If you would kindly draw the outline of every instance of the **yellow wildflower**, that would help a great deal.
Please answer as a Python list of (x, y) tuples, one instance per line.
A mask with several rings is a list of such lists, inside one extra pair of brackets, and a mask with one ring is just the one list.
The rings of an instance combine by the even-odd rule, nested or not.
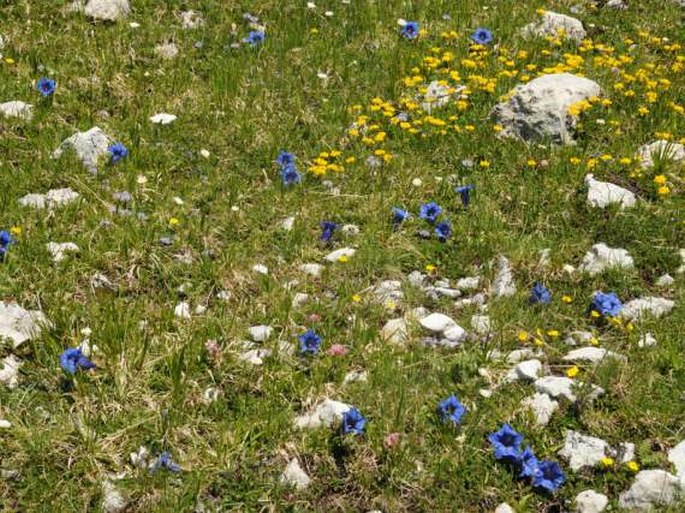
[(666, 184), (667, 180), (667, 179), (665, 175), (658, 175), (654, 177), (653, 182), (658, 185), (662, 185)]
[(669, 187), (664, 185), (665, 186), (662, 186), (657, 189), (657, 193), (662, 196), (668, 195), (670, 193), (670, 189)]
[(22, 228), (18, 226), (14, 226), (12, 227), (11, 227), (10, 231), (12, 235), (17, 236), (21, 235), (22, 231)]
[(576, 377), (579, 374), (580, 370), (577, 366), (572, 366), (574, 367), (569, 368), (566, 372), (567, 377), (572, 378)]
[(636, 473), (640, 470), (640, 467), (638, 463), (633, 460), (629, 461), (626, 465), (629, 471)]
[(604, 456), (601, 460), (601, 463), (603, 467), (608, 468), (612, 467), (614, 464), (615, 463), (613, 458)]
[(572, 302), (573, 300), (573, 298), (572, 297), (568, 295), (565, 295), (561, 297), (562, 302), (567, 303), (567, 304)]
[(528, 340), (529, 334), (525, 331), (520, 331), (517, 336), (519, 342), (525, 342)]

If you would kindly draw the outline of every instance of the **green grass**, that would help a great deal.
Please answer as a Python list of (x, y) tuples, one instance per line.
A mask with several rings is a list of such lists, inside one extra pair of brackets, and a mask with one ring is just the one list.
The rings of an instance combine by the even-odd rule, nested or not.
[[(32, 122), (0, 119), (0, 228), (22, 228), (0, 270), (0, 296), (30, 309), (42, 309), (54, 326), (18, 350), (2, 349), (23, 359), (19, 388), (0, 388), (0, 416), (14, 425), (0, 434), (0, 468), (20, 471), (17, 479), (0, 479), (0, 508), (9, 511), (98, 511), (107, 473), (129, 471), (117, 485), (128, 497), (130, 511), (192, 511), (198, 501), (211, 511), (491, 511), (504, 500), (518, 511), (566, 511), (577, 493), (590, 487), (611, 497), (612, 505), (633, 480), (628, 470), (568, 472), (568, 482), (554, 497), (536, 494), (493, 459), (486, 435), (507, 420), (523, 433), (541, 457), (556, 459), (568, 427), (611, 442), (636, 442), (640, 467), (669, 469), (666, 451), (685, 438), (684, 288), (682, 275), (664, 292), (653, 281), (680, 266), (678, 248), (685, 246), (683, 168), (669, 163), (639, 176), (634, 151), (666, 131), (676, 141), (685, 137), (685, 117), (668, 104), (683, 104), (685, 81), (675, 65), (685, 52), (665, 46), (684, 43), (682, 9), (667, 0), (632, 2), (628, 11), (594, 10), (586, 3), (579, 14), (593, 39), (633, 58), (620, 69), (671, 80), (652, 105), (644, 99), (646, 84), (637, 82), (635, 98), (623, 97), (611, 64), (595, 62), (601, 51), (579, 52), (573, 44), (521, 39), (517, 31), (542, 7), (568, 14), (573, 2), (449, 1), (319, 2), (312, 12), (302, 2), (134, 1), (131, 18), (115, 24), (93, 24), (78, 14), (60, 15), (66, 2), (0, 1), (1, 32), (7, 41), (0, 66), (0, 101), (22, 100), (36, 105)], [(559, 330), (563, 336), (545, 339), (545, 363), (562, 376), (565, 333), (593, 326), (585, 310), (594, 290), (616, 291), (624, 301), (644, 295), (666, 295), (678, 303), (669, 317), (640, 321), (633, 332), (602, 327), (602, 346), (628, 356), (627, 365), (582, 366), (580, 378), (607, 388), (603, 398), (579, 408), (563, 402), (546, 429), (537, 429), (518, 403), (533, 391), (529, 385), (509, 385), (485, 400), (478, 391), (488, 385), (479, 368), (503, 375), (507, 366), (486, 360), (487, 351), (519, 348), (518, 331)], [(490, 263), (500, 253), (512, 260), (519, 291), (514, 298), (488, 301), (494, 337), (450, 352), (423, 348), (418, 332), (406, 350), (382, 342), (379, 329), (396, 314), (373, 302), (369, 287), (435, 264), (439, 277), (494, 276)], [(612, 104), (594, 107), (582, 115), (577, 145), (561, 147), (498, 140), (488, 111), (521, 77), (564, 61), (563, 53), (580, 54), (586, 61), (573, 71), (600, 82)], [(465, 113), (452, 105), (434, 115), (444, 120), (455, 114), (462, 132), (425, 127), (426, 137), (409, 134), (368, 109), (375, 96), (394, 103), (417, 92), (403, 82), (436, 46), (455, 54), (449, 66), (467, 80), (468, 35), (478, 26), (490, 27), (500, 50), (490, 50), (477, 74), (494, 78), (504, 69), (520, 71), (517, 77), (499, 76), (493, 93), (474, 90)], [(324, 338), (323, 350), (338, 342), (351, 348), (347, 357), (276, 357), (255, 368), (236, 359), (239, 343), (255, 323), (275, 327), (269, 348), (312, 327)], [(74, 156), (50, 157), (63, 138), (96, 125), (129, 148), (130, 157), (92, 177)], [(323, 396), (354, 404), (369, 420), (366, 436), (342, 441), (333, 430), (297, 431), (291, 420)], [(417, 238), (418, 220), (396, 232), (389, 223), (391, 206), (417, 207), (432, 199), (447, 208), (455, 233), (447, 244)], [(596, 176), (633, 189), (641, 200), (636, 209), (597, 211), (586, 207), (583, 180), (594, 154), (613, 156), (591, 170)], [(320, 220), (357, 224), (362, 232), (355, 237), (336, 236), (335, 248), (353, 244), (359, 251), (348, 263), (329, 264), (321, 279), (305, 278), (297, 266), (320, 261), (329, 250), (318, 243)], [(635, 259), (635, 271), (570, 276), (560, 269), (565, 262), (577, 265), (592, 243), (627, 248)], [(98, 370), (79, 374), (68, 387), (59, 366), (59, 353), (80, 343), (84, 327), (92, 328)], [(69, 186), (81, 194), (80, 201), (50, 213), (18, 207), (21, 195)], [(151, 475), (128, 464), (128, 455), (144, 445), (154, 454), (169, 449), (184, 473)], [(457, 311), (449, 300), (431, 301), (409, 288), (401, 313), (419, 305), (451, 315), (466, 328), (475, 307)], [(387, 133), (387, 142), (369, 147), (346, 131), (361, 113), (376, 118)], [(469, 409), (459, 430), (441, 425), (435, 414), (436, 402), (455, 392)], [(306, 171), (319, 152), (332, 150), (357, 159), (343, 171), (320, 178)], [(297, 154), (303, 185), (284, 189), (273, 161), (282, 147)], [(279, 486), (278, 478), (289, 458), (297, 456), (313, 481), (308, 490), (299, 492)], [(241, 15), (249, 11), (267, 23), (267, 39), (260, 48), (230, 48), (250, 30)], [(129, 209), (149, 215), (146, 221), (110, 214), (111, 193), (126, 190), (134, 196)], [(48, 241), (75, 242), (82, 252), (55, 266), (44, 247)], [(534, 281), (542, 281), (555, 292), (551, 306), (533, 309), (525, 300)], [(208, 303), (207, 313), (184, 321), (172, 316), (183, 284), (190, 306)], [(428, 32), (412, 43), (399, 37), (396, 19), (418, 20)], [(202, 11), (206, 24), (197, 30), (182, 31), (178, 13), (187, 7)], [(463, 212), (448, 176), (456, 183), (476, 184), (471, 208)], [(32, 84), (43, 75), (57, 80), (54, 99), (42, 102)], [(155, 57), (154, 46), (168, 40), (176, 42), (181, 54), (169, 62)], [(364, 162), (379, 147), (393, 156), (391, 162), (372, 170)], [(92, 290), (90, 280), (100, 272), (116, 283), (116, 291)], [(341, 385), (347, 371), (367, 369), (369, 382)], [(147, 118), (161, 111), (179, 116), (170, 126), (152, 125)], [(290, 308), (296, 290), (318, 298), (299, 309)], [(659, 346), (640, 350), (636, 341), (646, 332), (654, 332)], [(216, 362), (205, 351), (206, 340), (217, 340), (224, 353)], [(387, 451), (382, 440), (391, 432), (401, 432), (401, 447)], [(665, 174), (671, 193), (660, 198), (652, 179)], [(220, 399), (208, 406), (201, 398), (208, 386), (221, 390)], [(538, 266), (538, 251), (551, 247), (550, 267)], [(296, 214), (294, 230), (284, 233), (279, 221)], [(268, 278), (250, 272), (255, 262), (269, 266)], [(186, 251), (195, 259), (191, 265), (178, 262), (173, 255)], [(321, 181), (330, 179), (342, 193), (333, 196)], [(445, 42), (439, 34), (454, 29), (460, 37)], [(229, 303), (215, 299), (221, 289), (233, 293)], [(642, 104), (651, 110), (645, 117), (636, 113)], [(173, 235), (171, 248), (157, 243)]]

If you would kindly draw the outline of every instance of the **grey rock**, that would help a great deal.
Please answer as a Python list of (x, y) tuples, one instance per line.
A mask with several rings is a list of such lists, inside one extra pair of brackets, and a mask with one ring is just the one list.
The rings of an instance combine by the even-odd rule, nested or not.
[(66, 259), (69, 253), (77, 253), (80, 251), (78, 246), (72, 242), (58, 243), (54, 242), (50, 242), (46, 245), (48, 252), (52, 255), (54, 263), (58, 263)]
[(571, 346), (575, 346), (581, 343), (590, 343), (591, 340), (595, 338), (595, 336), (592, 332), (582, 331), (573, 331), (566, 337), (564, 341), (567, 345)]
[(671, 505), (675, 502), (682, 491), (682, 487), (678, 478), (663, 470), (643, 470), (637, 474), (634, 481), (629, 490), (620, 494), (618, 504), (620, 508), (629, 509), (636, 511), (645, 511), (650, 510), (655, 506), (667, 506)]
[(668, 274), (665, 274), (661, 276), (656, 280), (655, 285), (659, 287), (668, 287), (674, 284), (675, 280), (672, 276)]
[(607, 457), (610, 451), (610, 447), (607, 442), (599, 438), (585, 435), (575, 431), (569, 430), (566, 434), (564, 446), (559, 452), (559, 455), (567, 460), (572, 471), (578, 471), (584, 468), (596, 466), (603, 458)]
[(5, 117), (12, 117), (21, 119), (28, 121), (32, 119), (33, 115), (33, 106), (21, 101), (10, 101), (8, 102), (0, 103), (0, 113)]
[(586, 38), (587, 34), (581, 21), (569, 16), (549, 11), (546, 11), (541, 17), (539, 21), (528, 24), (521, 30), (524, 36), (535, 36), (542, 37), (549, 36), (557, 38), (561, 35), (565, 38), (572, 40), (579, 43)]
[(627, 250), (620, 248), (612, 248), (603, 243), (599, 243), (592, 246), (591, 250), (586, 253), (581, 264), (578, 269), (583, 272), (586, 272), (593, 276), (602, 273), (605, 269), (613, 268), (632, 269), (634, 266), (634, 260), (629, 254)]
[(27, 341), (39, 336), (44, 328), (49, 328), (50, 324), (45, 315), (40, 311), (36, 311), (26, 310), (17, 304), (0, 301), (0, 338), (11, 340), (13, 348), (15, 349)]
[(471, 318), (471, 325), (475, 333), (479, 335), (486, 335), (491, 332), (491, 326), (490, 317), (485, 315), (473, 315)]
[(404, 345), (408, 340), (408, 324), (406, 320), (402, 318), (398, 318), (396, 319), (389, 319), (383, 327), (381, 331), (381, 335), (383, 339), (393, 344), (400, 345)]
[(2, 360), (2, 365), (0, 368), (0, 382), (11, 389), (15, 388), (18, 384), (19, 374), (19, 369), (22, 364), (21, 360), (10, 354)]
[(658, 318), (669, 313), (675, 307), (675, 302), (664, 298), (656, 297), (645, 297), (630, 301), (624, 305), (621, 311), (621, 316), (627, 319), (638, 320), (648, 315)]
[(582, 382), (565, 377), (555, 376), (548, 376), (537, 379), (533, 384), (538, 392), (547, 394), (551, 397), (556, 398), (563, 397), (572, 402), (576, 402), (577, 398), (575, 391), (577, 389), (584, 389), (589, 386), (589, 392), (587, 395), (588, 399), (593, 399), (603, 394), (604, 390), (600, 387), (590, 384), (586, 384)]
[(265, 325), (259, 325), (257, 326), (253, 326), (249, 328), (249, 332), (252, 339), (256, 342), (265, 342), (271, 335), (274, 329), (269, 326)]
[(506, 503), (502, 503), (495, 509), (494, 513), (515, 513), (514, 509)]
[(126, 509), (128, 502), (122, 493), (117, 488), (111, 480), (105, 480), (102, 485), (102, 491), (103, 495), (102, 504), (102, 509), (104, 513), (121, 513)]
[(292, 303), (291, 302), (292, 307), (296, 309), (299, 308), (308, 302), (310, 298), (310, 295), (306, 293), (296, 293), (293, 298)]
[(186, 30), (195, 29), (200, 27), (204, 24), (204, 20), (201, 13), (193, 10), (189, 10), (180, 13), (182, 24), (182, 28)]
[(116, 21), (127, 16), (130, 12), (130, 8), (128, 0), (88, 0), (84, 8), (84, 12), (86, 16), (95, 20), (106, 21)]
[(441, 313), (433, 313), (420, 319), (419, 324), (427, 330), (433, 333), (442, 333), (448, 329), (458, 325), (453, 319), (448, 316)]
[(546, 394), (536, 392), (533, 396), (526, 398), (522, 401), (522, 406), (532, 411), (535, 417), (536, 425), (542, 427), (546, 426), (551, 419), (552, 415), (559, 407), (559, 403)]
[(633, 207), (636, 202), (635, 195), (630, 191), (612, 183), (595, 180), (593, 174), (588, 174), (585, 178), (585, 183), (588, 188), (587, 199), (588, 204), (592, 207), (599, 208), (605, 208), (612, 204), (619, 204), (621, 209)]
[(622, 361), (627, 361), (626, 357), (617, 353), (598, 347), (588, 346), (572, 350), (563, 357), (563, 361), (580, 362), (588, 362), (597, 363), (605, 359), (616, 359)]
[(311, 481), (310, 477), (306, 473), (301, 467), (298, 458), (292, 458), (279, 478), (282, 484), (295, 487), (298, 490), (306, 489), (309, 485)]
[(602, 513), (608, 504), (609, 500), (607, 496), (603, 494), (595, 492), (594, 490), (585, 490), (577, 495), (575, 500), (576, 504), (576, 513)]
[(514, 368), (510, 370), (505, 379), (506, 382), (523, 381), (531, 382), (537, 380), (542, 369), (542, 361), (535, 359), (526, 360), (517, 364)]
[(676, 474), (683, 482), (684, 487), (685, 485), (685, 441), (681, 441), (680, 443), (673, 448), (668, 452), (668, 460), (672, 463), (676, 470)]
[(568, 112), (569, 107), (578, 102), (601, 94), (601, 87), (592, 80), (566, 73), (542, 75), (524, 85), (519, 85), (508, 95), (510, 99), (495, 106), (492, 112), (498, 123), (505, 129), (499, 134), (506, 137), (517, 137), (527, 141), (543, 138), (549, 138), (556, 144), (569, 144), (573, 142), (572, 131), (575, 125), (575, 120)]
[(481, 279), (478, 275), (474, 277), (467, 277), (459, 279), (456, 284), (456, 288), (462, 290), (462, 291), (471, 290), (477, 289), (479, 287)]
[(300, 271), (313, 277), (317, 278), (321, 276), (324, 266), (320, 264), (314, 263), (306, 263), (299, 266)]
[(637, 155), (640, 160), (641, 166), (645, 169), (653, 167), (655, 159), (660, 160), (668, 160), (677, 163), (685, 161), (685, 148), (682, 144), (671, 142), (664, 140), (658, 140), (642, 146), (637, 150)]
[(155, 54), (159, 57), (165, 60), (169, 60), (173, 59), (178, 56), (179, 50), (175, 43), (171, 42), (167, 42), (159, 44), (155, 48)]
[(509, 353), (506, 358), (506, 362), (511, 364), (515, 364), (520, 362), (525, 359), (528, 359), (537, 357), (542, 356), (542, 353), (538, 351), (535, 351), (529, 348), (524, 348), (522, 349), (514, 350)]
[(516, 292), (516, 288), (510, 264), (507, 258), (503, 256), (499, 256), (497, 262), (497, 270), (491, 286), (490, 293), (497, 297), (506, 297), (514, 295)]
[(293, 424), (297, 428), (308, 428), (313, 429), (321, 427), (329, 427), (335, 423), (340, 422), (344, 413), (350, 410), (351, 407), (347, 404), (329, 399), (325, 399), (313, 408), (312, 411), (304, 415), (296, 417)]
[(356, 252), (356, 250), (352, 248), (346, 247), (347, 248), (342, 248), (334, 251), (325, 256), (324, 259), (329, 262), (337, 262), (341, 257), (345, 257), (349, 258), (353, 256)]
[(94, 127), (85, 132), (78, 132), (65, 140), (61, 144), (52, 154), (52, 158), (58, 158), (68, 149), (72, 149), (88, 170), (93, 173), (96, 173), (98, 169), (98, 161), (104, 156), (108, 154), (108, 148), (112, 142), (110, 138), (98, 127)]
[(606, 8), (614, 9), (619, 10), (624, 10), (628, 8), (627, 4), (622, 0), (610, 0), (603, 6)]

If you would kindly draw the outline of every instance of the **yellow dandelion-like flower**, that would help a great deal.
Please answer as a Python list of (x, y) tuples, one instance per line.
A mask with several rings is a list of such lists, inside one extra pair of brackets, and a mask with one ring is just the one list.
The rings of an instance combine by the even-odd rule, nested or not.
[(640, 467), (638, 463), (633, 460), (629, 461), (626, 465), (629, 471), (636, 473), (640, 470)]
[(503, 126), (499, 124), (495, 124), (493, 127), (493, 132), (494, 130), (497, 134), (498, 133), (505, 129), (504, 128)]
[(356, 157), (354, 157), (352, 156), (345, 159), (345, 163), (348, 164), (352, 164), (356, 162)]
[(520, 331), (517, 336), (518, 340), (521, 342), (526, 342), (528, 339), (529, 338), (529, 334), (525, 331)]
[(566, 372), (567, 377), (572, 378), (576, 377), (579, 374), (580, 370), (577, 366), (572, 366), (574, 367), (569, 368)]
[(576, 157), (572, 157), (569, 159), (569, 163), (573, 165), (577, 165), (581, 163), (581, 159)]
[(349, 257), (346, 255), (340, 255), (342, 256), (338, 257), (338, 262), (343, 263), (345, 263), (349, 261)]
[(593, 336), (589, 339), (589, 343), (594, 346), (598, 346), (599, 344), (599, 340), (598, 338)]
[(668, 195), (670, 192), (670, 188), (667, 186), (662, 186), (657, 189), (657, 193), (662, 196)]
[(573, 298), (572, 297), (568, 295), (565, 295), (561, 297), (562, 302), (569, 304), (573, 301)]
[(11, 65), (15, 63), (15, 61), (14, 59), (9, 57), (5, 57), (4, 59), (5, 63)]
[(665, 185), (667, 181), (667, 179), (665, 175), (658, 175), (653, 178), (653, 182), (658, 185)]
[(490, 163), (488, 160), (483, 160), (479, 162), (479, 166), (483, 168), (487, 168), (490, 167), (491, 164)]
[(619, 163), (622, 165), (630, 165), (632, 162), (632, 160), (633, 159), (624, 157), (624, 158), (619, 159)]
[(649, 109), (643, 106), (642, 106), (638, 108), (638, 113), (642, 116), (644, 116), (648, 114), (649, 113)]
[(180, 224), (180, 220), (178, 218), (174, 217), (173, 217), (169, 219), (169, 225), (174, 226), (176, 226)]
[(533, 159), (528, 159), (526, 163), (527, 166), (531, 167), (535, 167), (537, 164), (537, 162)]
[(558, 330), (548, 330), (547, 333), (547, 335), (553, 338), (555, 338), (559, 337), (560, 333)]
[(425, 267), (426, 272), (431, 273), (435, 271), (436, 270), (436, 266), (432, 264), (427, 264)]
[(609, 468), (613, 466), (615, 462), (613, 458), (604, 456), (600, 462), (603, 467), (608, 468)]
[(10, 231), (12, 235), (17, 236), (21, 235), (22, 231), (22, 228), (18, 226), (14, 226), (12, 227), (11, 227)]
[(361, 302), (362, 298), (359, 294), (354, 294), (351, 298), (353, 302), (357, 303)]

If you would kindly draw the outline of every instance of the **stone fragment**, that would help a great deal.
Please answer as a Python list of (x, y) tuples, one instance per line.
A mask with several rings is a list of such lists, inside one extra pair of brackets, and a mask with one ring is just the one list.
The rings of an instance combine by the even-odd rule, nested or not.
[(603, 512), (608, 504), (609, 500), (607, 496), (603, 494), (595, 492), (594, 490), (585, 490), (577, 495), (575, 500), (576, 504), (576, 513), (599, 513)]
[(602, 273), (605, 269), (613, 268), (632, 269), (634, 266), (634, 260), (629, 254), (627, 250), (620, 248), (612, 248), (603, 243), (599, 243), (594, 245), (585, 255), (581, 264), (578, 269), (581, 271), (586, 272), (593, 276)]
[(11, 389), (15, 388), (18, 384), (19, 372), (22, 362), (13, 355), (11, 354), (2, 360), (2, 365), (0, 368), (0, 382)]
[(620, 494), (618, 504), (620, 508), (629, 509), (633, 511), (647, 511), (656, 506), (668, 506), (674, 504), (682, 490), (682, 487), (678, 478), (663, 470), (642, 470), (636, 475), (634, 481), (629, 490)]
[(88, 0), (84, 8), (84, 12), (86, 16), (92, 19), (102, 21), (116, 21), (127, 16), (130, 12), (130, 8), (128, 0)]
[(265, 342), (272, 334), (273, 330), (270, 326), (264, 325), (259, 325), (257, 326), (253, 326), (249, 328), (249, 332), (252, 339), (256, 342)]
[(66, 259), (69, 253), (77, 253), (80, 251), (78, 246), (72, 242), (58, 243), (54, 242), (50, 242), (46, 245), (48, 252), (52, 255), (54, 263), (58, 263)]
[(607, 457), (610, 451), (610, 447), (607, 442), (599, 438), (585, 435), (575, 431), (569, 430), (566, 434), (564, 446), (559, 452), (559, 455), (567, 460), (571, 469), (575, 471), (578, 471), (584, 468), (593, 467), (599, 464), (603, 458)]
[(650, 297), (652, 296), (632, 300), (624, 305), (620, 313), (622, 317), (632, 320), (638, 320), (648, 315), (658, 318), (669, 313), (673, 309), (675, 305), (674, 301), (659, 297)]
[(558, 402), (550, 398), (550, 396), (546, 394), (536, 392), (533, 396), (526, 398), (522, 401), (522, 406), (531, 410), (535, 417), (536, 425), (542, 427), (546, 426), (549, 422), (553, 413), (557, 410), (559, 406)]
[(588, 188), (587, 199), (588, 204), (592, 207), (601, 208), (605, 208), (612, 204), (617, 204), (622, 208), (629, 208), (634, 206), (636, 202), (635, 195), (630, 191), (612, 183), (595, 180), (593, 174), (588, 174), (585, 178), (585, 183)]
[(0, 113), (5, 117), (12, 117), (21, 119), (29, 122), (33, 116), (33, 106), (21, 101), (10, 101), (8, 102), (0, 103)]
[(338, 262), (341, 258), (349, 258), (353, 256), (356, 252), (354, 248), (344, 247), (346, 248), (341, 248), (337, 250), (333, 251), (324, 257), (325, 260), (329, 262)]
[(340, 422), (344, 413), (350, 410), (350, 406), (344, 403), (328, 399), (324, 399), (323, 401), (313, 408), (311, 412), (295, 418), (294, 422), (294, 426), (298, 428), (310, 428), (329, 427), (335, 423)]
[(563, 357), (563, 361), (580, 362), (586, 362), (597, 363), (603, 360), (613, 358), (622, 361), (627, 361), (626, 357), (617, 353), (599, 347), (589, 346), (572, 350)]
[(58, 158), (68, 149), (73, 150), (84, 165), (91, 173), (97, 173), (99, 160), (108, 154), (108, 148), (113, 141), (98, 127), (94, 127), (85, 132), (79, 132), (64, 140), (56, 150), (52, 154), (52, 158)]
[(587, 34), (581, 21), (572, 17), (550, 11), (546, 11), (538, 21), (526, 25), (522, 30), (523, 36), (534, 36), (543, 37), (547, 36), (555, 38), (564, 38), (572, 40), (577, 43), (579, 43), (586, 38)]
[(514, 295), (516, 293), (516, 289), (510, 264), (507, 258), (503, 256), (499, 256), (497, 262), (497, 270), (491, 286), (490, 293), (497, 297), (505, 297)]
[(8, 303), (0, 301), (0, 338), (11, 340), (13, 348), (15, 349), (25, 342), (35, 337), (39, 336), (42, 330), (50, 327), (50, 323), (41, 311), (37, 311), (26, 310), (15, 303)]
[(395, 319), (389, 319), (383, 327), (381, 331), (381, 335), (383, 339), (393, 344), (400, 345), (404, 345), (408, 340), (408, 324), (406, 320), (402, 318), (397, 318)]
[(161, 113), (151, 116), (150, 121), (155, 124), (167, 125), (170, 124), (177, 119), (176, 115), (165, 113)]
[(542, 369), (542, 361), (535, 359), (530, 360), (526, 360), (517, 364), (514, 368), (510, 370), (505, 379), (506, 382), (522, 381), (531, 382), (537, 380)]
[(538, 392), (547, 394), (551, 397), (556, 398), (563, 397), (572, 402), (577, 401), (576, 390), (584, 390), (589, 386), (588, 399), (593, 399), (603, 394), (604, 390), (600, 387), (590, 384), (586, 384), (582, 382), (565, 377), (555, 376), (548, 376), (537, 379), (533, 384)]
[(679, 143), (671, 142), (664, 140), (658, 140), (642, 146), (637, 150), (637, 155), (640, 160), (641, 166), (646, 169), (654, 166), (655, 160), (666, 160), (678, 163), (685, 161), (685, 146)]
[(304, 470), (301, 467), (298, 458), (292, 458), (281, 475), (280, 480), (282, 484), (295, 487), (298, 491), (306, 488), (310, 485), (311, 480)]

